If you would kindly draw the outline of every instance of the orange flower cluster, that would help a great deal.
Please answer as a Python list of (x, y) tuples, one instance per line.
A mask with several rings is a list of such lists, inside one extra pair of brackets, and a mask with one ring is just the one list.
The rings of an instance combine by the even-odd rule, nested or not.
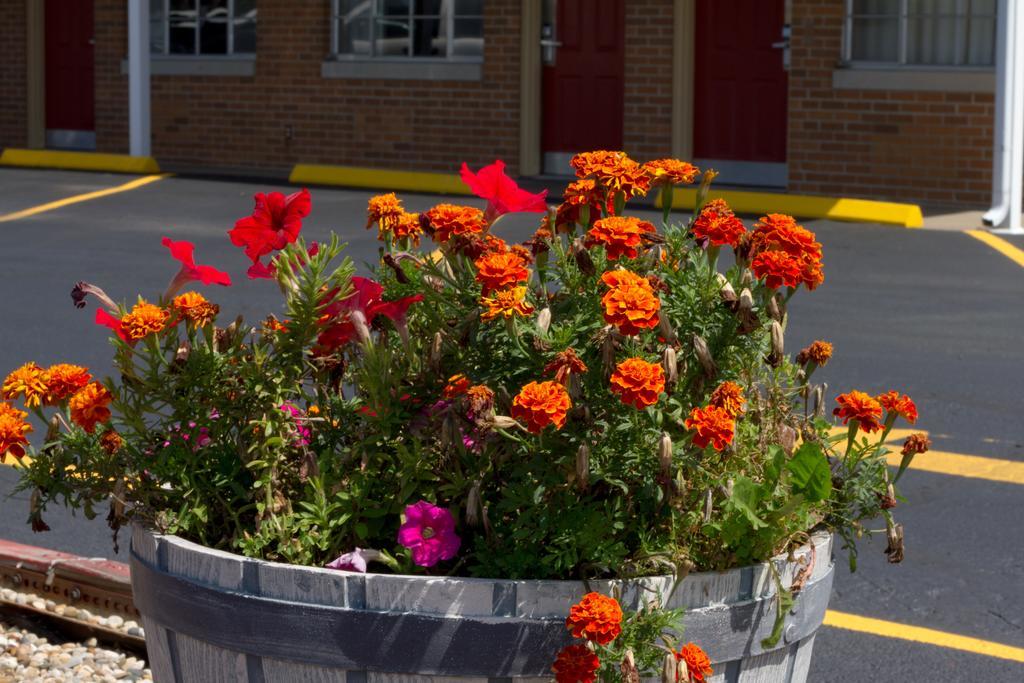
[(923, 433), (914, 433), (907, 437), (901, 449), (901, 454), (905, 457), (913, 455), (925, 453), (930, 449), (931, 445), (930, 439)]
[(463, 236), (484, 232), (486, 226), (483, 211), (472, 207), (446, 204), (437, 205), (426, 212), (426, 218), (433, 231), (433, 239), (439, 243), (448, 242), (452, 236)]
[(466, 392), (467, 400), (471, 410), (475, 413), (481, 413), (486, 411), (493, 407), (495, 394), (487, 385), (472, 385)]
[(710, 443), (716, 451), (723, 451), (728, 444), (732, 443), (735, 425), (733, 416), (725, 409), (714, 405), (703, 407), (697, 407), (693, 408), (684, 423), (687, 429), (693, 431), (692, 442), (700, 448), (706, 448)]
[(716, 246), (730, 245), (736, 247), (746, 231), (742, 222), (723, 199), (714, 199), (703, 206), (691, 229), (696, 240), (707, 240), (711, 245)]
[(72, 421), (90, 434), (94, 432), (97, 424), (108, 422), (112, 414), (108, 407), (113, 398), (109, 391), (100, 382), (92, 381), (71, 397), (69, 404)]
[(656, 232), (654, 225), (649, 222), (640, 220), (634, 217), (611, 216), (596, 221), (588, 232), (584, 244), (589, 248), (599, 244), (604, 245), (609, 259), (616, 260), (623, 256), (634, 260), (638, 255), (637, 247), (643, 243), (643, 235)]
[(378, 224), (379, 234), (379, 239), (383, 239), (385, 235), (393, 231), (396, 224), (405, 213), (400, 200), (394, 192), (371, 197), (368, 203), (366, 229), (370, 229), (374, 224)]
[(419, 246), (422, 229), (419, 213), (403, 213), (393, 225), (392, 230), (395, 241), (407, 240), (415, 246)]
[(566, 620), (566, 625), (573, 637), (585, 639), (601, 645), (607, 645), (620, 634), (623, 615), (620, 605), (614, 598), (594, 592), (590, 592), (583, 597), (580, 602), (571, 607), (569, 615)]
[(834, 409), (833, 414), (841, 418), (844, 425), (852, 419), (858, 422), (860, 429), (867, 433), (871, 433), (881, 430), (884, 426), (879, 422), (883, 411), (882, 405), (874, 398), (863, 392), (855, 390), (838, 396), (835, 401), (840, 405)]
[(528, 263), (519, 253), (508, 251), (502, 252), (487, 252), (474, 262), (477, 272), (476, 279), (482, 286), (485, 297), (492, 291), (515, 286), (528, 280), (529, 276)]
[(621, 193), (626, 199), (636, 196), (645, 196), (650, 186), (650, 177), (643, 166), (628, 157), (623, 151), (602, 151), (579, 153), (571, 159), (570, 164), (580, 179), (592, 178), (613, 195)]
[[(749, 237), (749, 252), (751, 256), (751, 267), (758, 278), (773, 277), (772, 282), (782, 282), (785, 286), (794, 287), (802, 283), (811, 291), (824, 281), (821, 244), (817, 242), (814, 233), (797, 224), (793, 217), (783, 214), (769, 214), (759, 219)], [(765, 253), (785, 254), (788, 259), (779, 256), (758, 259)]]
[(208, 325), (215, 319), (219, 312), (219, 306), (208, 301), (199, 293), (190, 291), (177, 296), (172, 300), (172, 307), (179, 317), (197, 327), (204, 327)]
[(739, 385), (731, 381), (724, 381), (718, 385), (711, 395), (709, 400), (709, 404), (723, 409), (734, 418), (743, 414), (746, 401), (743, 392), (743, 388)]
[(642, 166), (651, 179), (652, 184), (670, 185), (689, 184), (693, 183), (699, 171), (697, 167), (687, 162), (671, 158), (666, 158), (647, 162)]
[(524, 424), (531, 433), (538, 434), (547, 426), (552, 425), (561, 430), (565, 423), (568, 411), (572, 405), (570, 398), (564, 386), (555, 381), (529, 382), (514, 398), (510, 416)]
[(677, 674), (677, 679), (684, 683), (704, 683), (705, 677), (714, 674), (709, 657), (699, 646), (691, 642), (683, 646), (675, 655), (677, 662), (685, 662), (688, 675), (688, 679), (683, 679)]
[(807, 347), (801, 350), (796, 358), (796, 362), (801, 365), (805, 365), (812, 363), (819, 367), (825, 366), (832, 356), (833, 350), (833, 345), (828, 342), (819, 340), (813, 342)]
[(604, 310), (604, 318), (607, 323), (615, 325), (620, 333), (627, 336), (635, 335), (645, 329), (652, 329), (658, 325), (661, 303), (648, 279), (627, 270), (612, 270), (604, 273), (601, 277), (602, 282), (610, 288), (601, 299)]
[(559, 652), (552, 667), (556, 683), (594, 683), (597, 679), (597, 672), (600, 667), (600, 661), (597, 655), (584, 644), (573, 644), (565, 647)]
[(570, 347), (558, 353), (555, 358), (544, 367), (543, 374), (554, 374), (556, 381), (564, 385), (568, 383), (571, 374), (582, 374), (587, 371), (587, 367), (579, 357), (574, 349)]
[(470, 380), (463, 374), (459, 373), (450, 377), (445, 387), (442, 392), (442, 397), (448, 399), (456, 398), (466, 393), (471, 385)]
[(611, 391), (620, 397), (621, 401), (625, 404), (640, 409), (656, 404), (665, 387), (665, 375), (663, 366), (659, 363), (651, 363), (639, 358), (630, 358), (618, 364), (610, 379)]
[(45, 370), (33, 362), (28, 362), (10, 373), (5, 379), (0, 389), (0, 396), (11, 401), (21, 395), (27, 407), (39, 406), (47, 394), (46, 375)]
[(125, 335), (132, 341), (138, 341), (149, 335), (161, 332), (167, 325), (170, 315), (170, 311), (145, 301), (141, 301), (133, 307), (131, 311), (121, 318), (121, 327)]
[(87, 368), (81, 366), (69, 364), (57, 364), (49, 367), (45, 372), (44, 379), (46, 387), (46, 395), (43, 402), (47, 405), (55, 405), (68, 398), (88, 384), (92, 377)]
[(902, 417), (912, 424), (916, 423), (918, 416), (918, 412), (915, 402), (908, 396), (891, 390), (876, 397), (876, 399), (879, 403), (888, 413)]
[(480, 304), (487, 309), (481, 313), (481, 320), (488, 321), (500, 316), (509, 319), (518, 316), (524, 317), (533, 313), (535, 308), (524, 299), (528, 288), (522, 285), (494, 292), (493, 297), (480, 297)]
[(100, 438), (100, 447), (109, 455), (114, 455), (124, 446), (124, 440), (114, 429), (109, 429), (104, 432)]
[(18, 458), (24, 457), (25, 448), (28, 444), (27, 434), (33, 430), (32, 426), (25, 420), (27, 413), (17, 409), (6, 403), (0, 402), (0, 462), (4, 462), (8, 454)]

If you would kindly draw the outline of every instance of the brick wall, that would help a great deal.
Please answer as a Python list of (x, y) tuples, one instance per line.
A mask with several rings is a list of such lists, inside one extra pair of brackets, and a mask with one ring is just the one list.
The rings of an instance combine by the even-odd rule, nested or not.
[(891, 199), (927, 203), (984, 206), (990, 197), (994, 114), (994, 99), (991, 93), (855, 90), (833, 90), (831, 77), (841, 54), (844, 0), (792, 0), (792, 62), (789, 85), (789, 133), (788, 154), (790, 190), (798, 192)]
[[(519, 93), (519, 11), (515, 0), (493, 0), (486, 3), (483, 79), (478, 82), (444, 82), (321, 78), (321, 64), (330, 50), (329, 3), (325, 0), (260, 0), (256, 77), (190, 76), (152, 76), (152, 149), (162, 163), (213, 168), (285, 170), (296, 161), (454, 171), (462, 160), (478, 165), (503, 157), (514, 173), (518, 158)], [(123, 0), (97, 0), (97, 27), (103, 26), (103, 35), (97, 37), (97, 134), (100, 151), (123, 151), (127, 138), (127, 76), (120, 76), (120, 62), (125, 56), (126, 33)]]
[(625, 44), (625, 75), (624, 148), (633, 158), (642, 161), (669, 156), (671, 149), (672, 96), (671, 79), (673, 64), (673, 0), (626, 0)]
[(26, 4), (24, 0), (3, 0), (0, 4), (0, 147), (23, 147), (27, 145), (26, 100)]

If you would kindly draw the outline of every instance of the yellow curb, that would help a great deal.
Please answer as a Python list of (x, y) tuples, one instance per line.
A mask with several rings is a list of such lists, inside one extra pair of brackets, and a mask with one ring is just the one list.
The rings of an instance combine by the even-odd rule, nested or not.
[(823, 621), (825, 626), (858, 632), (886, 638), (898, 639), (1002, 659), (1011, 661), (1024, 663), (1024, 648), (1016, 647), (1004, 644), (937, 630), (828, 610)]
[(1019, 265), (1024, 267), (1024, 250), (1017, 247), (1008, 241), (1003, 239), (984, 230), (967, 230), (966, 234), (986, 244), (1007, 257)]
[(87, 201), (135, 189), (170, 176), (172, 174), (157, 174), (142, 177), (117, 186), (68, 197), (0, 216), (0, 223), (16, 220), (64, 207), (69, 205)]
[(389, 191), (399, 190), (428, 193), (471, 195), (469, 188), (463, 183), (458, 175), (437, 173), (342, 166), (303, 164), (296, 164), (289, 177), (289, 182), (296, 184), (331, 185), (377, 189)]
[(116, 154), (47, 150), (35, 150), (6, 148), (0, 156), (0, 165), (22, 167), (101, 171), (134, 174), (159, 174), (159, 166), (154, 158)]
[[(897, 225), (908, 228), (919, 228), (923, 226), (923, 217), (919, 205), (858, 199), (733, 190), (717, 190), (711, 189), (708, 199), (723, 198), (736, 213), (752, 214), (783, 213), (804, 218), (825, 218), (834, 220)], [(676, 210), (693, 209), (696, 202), (697, 189), (691, 188), (676, 188), (673, 193), (672, 208)], [(663, 207), (661, 194), (656, 198), (656, 207)]]

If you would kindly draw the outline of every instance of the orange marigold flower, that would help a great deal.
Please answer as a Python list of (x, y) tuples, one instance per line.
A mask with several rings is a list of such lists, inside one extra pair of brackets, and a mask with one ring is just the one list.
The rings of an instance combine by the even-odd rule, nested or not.
[(595, 180), (587, 178), (579, 180), (569, 183), (563, 193), (564, 203), (574, 206), (582, 206), (597, 205), (600, 209), (601, 197)]
[(570, 347), (558, 353), (552, 361), (545, 365), (543, 372), (546, 374), (554, 374), (555, 380), (563, 385), (567, 385), (571, 374), (582, 374), (587, 371), (587, 367), (579, 357), (573, 348)]
[(620, 634), (623, 615), (620, 605), (614, 598), (594, 592), (590, 592), (583, 597), (580, 602), (571, 607), (569, 615), (566, 620), (566, 625), (573, 637), (592, 641), (600, 645), (607, 645)]
[(442, 393), (443, 398), (450, 399), (465, 394), (471, 385), (469, 379), (463, 374), (459, 373), (450, 377), (447, 384)]
[(907, 456), (925, 453), (931, 448), (931, 442), (925, 433), (914, 433), (907, 437), (902, 447), (901, 452), (903, 456)]
[(481, 413), (486, 411), (493, 407), (495, 393), (488, 386), (480, 384), (471, 386), (466, 392), (467, 399), (470, 409), (475, 413)]
[(879, 403), (887, 412), (901, 416), (913, 425), (918, 418), (918, 411), (915, 403), (907, 394), (900, 394), (895, 391), (891, 390), (876, 397), (876, 399)]
[(828, 342), (819, 340), (813, 342), (807, 347), (801, 350), (796, 358), (796, 362), (801, 365), (806, 365), (812, 362), (817, 366), (821, 367), (825, 366), (832, 356), (833, 350), (833, 345)]
[(7, 453), (19, 459), (25, 455), (25, 448), (28, 444), (27, 434), (33, 431), (32, 425), (25, 421), (27, 413), (17, 409), (6, 403), (0, 403), (0, 462), (5, 462)]
[(709, 404), (723, 409), (735, 418), (743, 414), (746, 401), (743, 392), (743, 388), (737, 383), (730, 381), (723, 381), (713, 391), (709, 400)]
[(674, 653), (677, 661), (685, 662), (689, 678), (685, 683), (693, 682), (696, 683), (704, 683), (705, 677), (711, 675), (713, 671), (710, 660), (702, 648), (691, 642), (683, 646), (678, 653)]
[(677, 185), (682, 184), (692, 184), (699, 171), (697, 167), (687, 162), (672, 158), (666, 158), (646, 162), (643, 167), (650, 177), (653, 184)]
[(646, 194), (650, 185), (650, 177), (641, 165), (620, 151), (602, 151), (576, 154), (570, 162), (578, 177), (582, 179), (593, 178), (603, 187), (614, 193), (622, 193), (627, 199), (637, 195), (642, 196)]
[(796, 258), (783, 251), (764, 251), (757, 254), (751, 263), (751, 269), (756, 277), (764, 280), (766, 286), (771, 289), (777, 289), (782, 286), (795, 287), (802, 283), (802, 269), (801, 262)]
[(728, 245), (736, 247), (746, 230), (741, 220), (735, 216), (731, 209), (723, 199), (716, 199), (705, 204), (694, 223), (692, 230), (694, 237), (699, 240), (707, 240), (711, 245), (718, 246)]
[(552, 667), (556, 683), (594, 683), (597, 679), (597, 672), (600, 667), (600, 661), (597, 655), (584, 644), (573, 644), (565, 647), (559, 652)]
[(419, 213), (403, 213), (392, 226), (393, 236), (396, 241), (404, 240), (408, 240), (417, 247), (420, 243), (420, 236), (423, 232)]
[(864, 392), (854, 390), (836, 397), (836, 402), (840, 405), (834, 409), (833, 414), (841, 418), (845, 425), (852, 419), (856, 420), (863, 431), (870, 433), (881, 430), (883, 426), (879, 421), (882, 415), (883, 409), (880, 403), (874, 398)]
[(208, 301), (199, 293), (190, 291), (177, 296), (172, 300), (172, 308), (180, 317), (197, 327), (204, 327), (208, 325), (215, 319), (219, 312), (219, 306)]
[(710, 443), (716, 451), (721, 451), (733, 441), (735, 423), (733, 417), (726, 409), (712, 405), (705, 407), (697, 407), (693, 408), (684, 423), (687, 429), (693, 431), (692, 442), (700, 448), (706, 448)]
[(639, 358), (630, 358), (618, 364), (610, 379), (611, 391), (619, 396), (622, 402), (638, 409), (642, 409), (657, 403), (660, 395), (665, 387), (665, 376), (663, 366), (659, 363), (651, 363)]
[(635, 335), (644, 329), (652, 329), (659, 324), (659, 312), (661, 303), (647, 279), (629, 271), (617, 270), (607, 272), (602, 275), (602, 281), (611, 288), (602, 298), (605, 321), (616, 326), (621, 334), (628, 336)]
[(572, 405), (569, 395), (562, 385), (553, 381), (534, 382), (526, 384), (514, 398), (511, 410), (512, 417), (524, 423), (530, 432), (538, 434), (547, 426), (552, 425), (561, 430), (565, 423), (568, 411)]
[(30, 407), (39, 406), (47, 393), (47, 387), (45, 379), (45, 370), (33, 362), (28, 362), (11, 372), (0, 386), (0, 395), (6, 399), (13, 400), (19, 396), (23, 397), (26, 406)]
[(528, 289), (524, 286), (518, 286), (494, 292), (491, 297), (481, 297), (479, 303), (487, 309), (481, 313), (481, 320), (488, 321), (500, 316), (509, 319), (518, 315), (524, 317), (533, 313), (535, 309), (532, 305), (525, 301), (525, 296)]
[(433, 231), (433, 239), (437, 242), (442, 243), (446, 242), (454, 235), (466, 235), (479, 233), (485, 231), (485, 224), (484, 213), (480, 210), (472, 207), (455, 205), (443, 203), (435, 206), (426, 212), (426, 218)]
[(491, 291), (519, 285), (518, 283), (527, 281), (529, 277), (529, 272), (526, 261), (518, 254), (511, 252), (488, 252), (473, 262), (477, 270), (476, 281), (481, 283), (485, 297)]
[(71, 397), (69, 404), (72, 421), (89, 433), (93, 433), (97, 424), (108, 422), (111, 416), (111, 412), (108, 407), (113, 398), (110, 392), (101, 383), (94, 381), (88, 384)]
[(534, 234), (524, 245), (530, 249), (530, 251), (535, 257), (541, 254), (550, 251), (551, 241), (553, 236), (551, 230), (547, 225), (549, 222), (549, 215), (545, 215), (544, 221), (541, 227), (536, 230)]
[(760, 218), (754, 227), (751, 237), (754, 252), (765, 250), (781, 250), (795, 257), (809, 255), (820, 259), (822, 255), (822, 245), (816, 241), (815, 234), (799, 225), (793, 217), (785, 214), (769, 214)]
[(628, 217), (610, 216), (596, 221), (588, 232), (586, 237), (585, 244), (588, 248), (600, 244), (604, 245), (609, 259), (615, 260), (623, 256), (633, 259), (638, 256), (637, 247), (642, 244), (644, 234), (657, 232), (654, 225), (649, 222), (640, 220), (634, 217)]
[(818, 286), (824, 282), (824, 274), (820, 258), (805, 254), (801, 259), (801, 277), (803, 282), (809, 291), (813, 291)]
[(170, 311), (144, 301), (139, 301), (129, 313), (122, 317), (121, 322), (122, 330), (129, 339), (133, 341), (141, 340), (150, 334), (160, 333), (165, 327), (170, 316)]
[(507, 247), (508, 251), (521, 257), (526, 264), (532, 264), (534, 260), (532, 251), (524, 245), (516, 244)]
[(378, 238), (383, 240), (386, 235), (394, 231), (396, 225), (405, 213), (401, 203), (394, 192), (371, 197), (368, 203), (366, 229), (370, 229), (374, 223), (378, 224), (379, 231)]
[(44, 379), (47, 389), (46, 395), (42, 401), (47, 405), (55, 405), (74, 394), (88, 383), (93, 378), (86, 367), (70, 364), (56, 364), (48, 368), (45, 373)]
[(113, 429), (109, 429), (104, 432), (100, 438), (100, 446), (107, 454), (112, 455), (116, 454), (123, 446), (124, 442), (123, 438)]

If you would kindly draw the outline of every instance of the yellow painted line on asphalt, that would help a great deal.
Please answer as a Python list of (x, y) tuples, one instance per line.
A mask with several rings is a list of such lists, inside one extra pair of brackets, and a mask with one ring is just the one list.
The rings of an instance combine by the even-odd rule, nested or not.
[(1017, 662), (1024, 663), (1024, 648), (932, 629), (856, 615), (832, 610), (827, 610), (824, 622), (825, 626), (883, 637), (903, 640), (919, 643)]
[(20, 167), (96, 171), (137, 174), (155, 174), (160, 172), (159, 166), (154, 157), (92, 152), (6, 148), (0, 156), (0, 165)]
[(68, 197), (4, 215), (0, 215), (0, 223), (16, 220), (61, 208), (66, 206), (132, 190), (158, 181), (169, 176), (171, 174), (160, 174), (147, 176), (113, 187)]
[(1024, 251), (1008, 241), (997, 236), (985, 230), (967, 230), (966, 234), (986, 244), (1016, 263), (1024, 268)]

